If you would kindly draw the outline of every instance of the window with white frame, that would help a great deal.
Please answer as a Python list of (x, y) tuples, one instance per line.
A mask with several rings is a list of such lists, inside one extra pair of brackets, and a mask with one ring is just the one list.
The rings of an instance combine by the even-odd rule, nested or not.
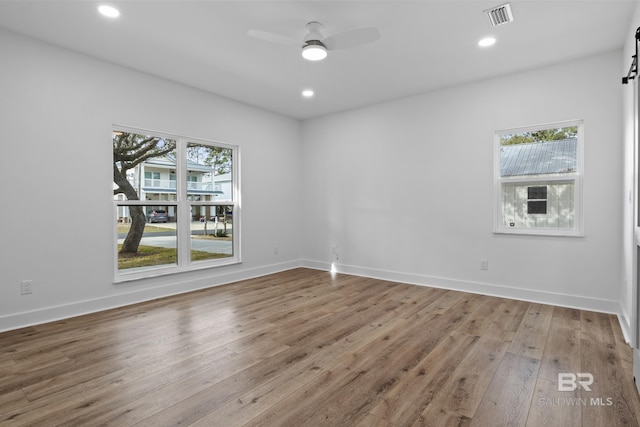
[(240, 262), (239, 216), (239, 150), (237, 146), (211, 141), (117, 126), (113, 131), (113, 182), (115, 225), (114, 251), (115, 255), (115, 280), (121, 281)]
[(583, 121), (572, 121), (546, 125), (504, 130), (496, 132), (495, 141), (496, 212), (494, 230), (499, 233), (580, 236), (583, 232), (583, 224), (581, 206), (583, 140)]

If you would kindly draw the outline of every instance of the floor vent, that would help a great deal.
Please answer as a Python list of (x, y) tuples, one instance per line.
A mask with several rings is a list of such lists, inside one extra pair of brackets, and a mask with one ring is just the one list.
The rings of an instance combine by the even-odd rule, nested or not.
[(500, 6), (495, 7), (485, 11), (490, 21), (492, 26), (496, 26), (504, 24), (513, 21), (513, 16), (509, 2)]

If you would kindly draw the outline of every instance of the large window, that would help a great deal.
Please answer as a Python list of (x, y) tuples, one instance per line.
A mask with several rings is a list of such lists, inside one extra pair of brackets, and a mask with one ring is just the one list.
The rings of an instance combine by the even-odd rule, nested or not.
[(504, 130), (496, 132), (495, 174), (496, 178), (496, 200), (495, 231), (501, 233), (578, 236), (583, 232), (581, 205), (582, 164), (583, 142), (583, 125), (581, 121), (573, 121), (541, 126)]
[(113, 181), (115, 221), (115, 280), (120, 281), (240, 262), (238, 148), (232, 145), (116, 126), (112, 134), (113, 150)]

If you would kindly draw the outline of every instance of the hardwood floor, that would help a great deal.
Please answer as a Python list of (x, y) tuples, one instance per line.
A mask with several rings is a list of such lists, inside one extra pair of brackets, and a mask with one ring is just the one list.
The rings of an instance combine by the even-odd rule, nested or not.
[[(616, 316), (391, 282), (305, 269), (298, 269), (260, 278), (81, 317), (0, 334), (0, 426), (101, 426), (415, 426), (638, 426), (640, 400), (633, 384), (631, 350), (624, 342)], [(558, 391), (558, 373), (594, 375), (590, 390)]]

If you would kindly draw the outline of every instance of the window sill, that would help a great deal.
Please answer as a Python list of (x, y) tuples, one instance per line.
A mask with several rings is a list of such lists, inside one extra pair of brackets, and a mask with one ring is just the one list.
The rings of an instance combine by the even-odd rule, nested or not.
[(541, 236), (564, 237), (584, 237), (584, 232), (577, 230), (567, 230), (545, 229), (520, 229), (504, 228), (500, 228), (493, 231), (494, 234), (513, 235)]
[(198, 271), (208, 269), (214, 269), (220, 267), (241, 264), (241, 260), (237, 258), (232, 258), (227, 260), (214, 263), (198, 263), (192, 264), (187, 268), (182, 268), (175, 266), (141, 269), (134, 271), (123, 273), (116, 273), (113, 282), (115, 284), (124, 283), (134, 281), (154, 278), (176, 274)]

